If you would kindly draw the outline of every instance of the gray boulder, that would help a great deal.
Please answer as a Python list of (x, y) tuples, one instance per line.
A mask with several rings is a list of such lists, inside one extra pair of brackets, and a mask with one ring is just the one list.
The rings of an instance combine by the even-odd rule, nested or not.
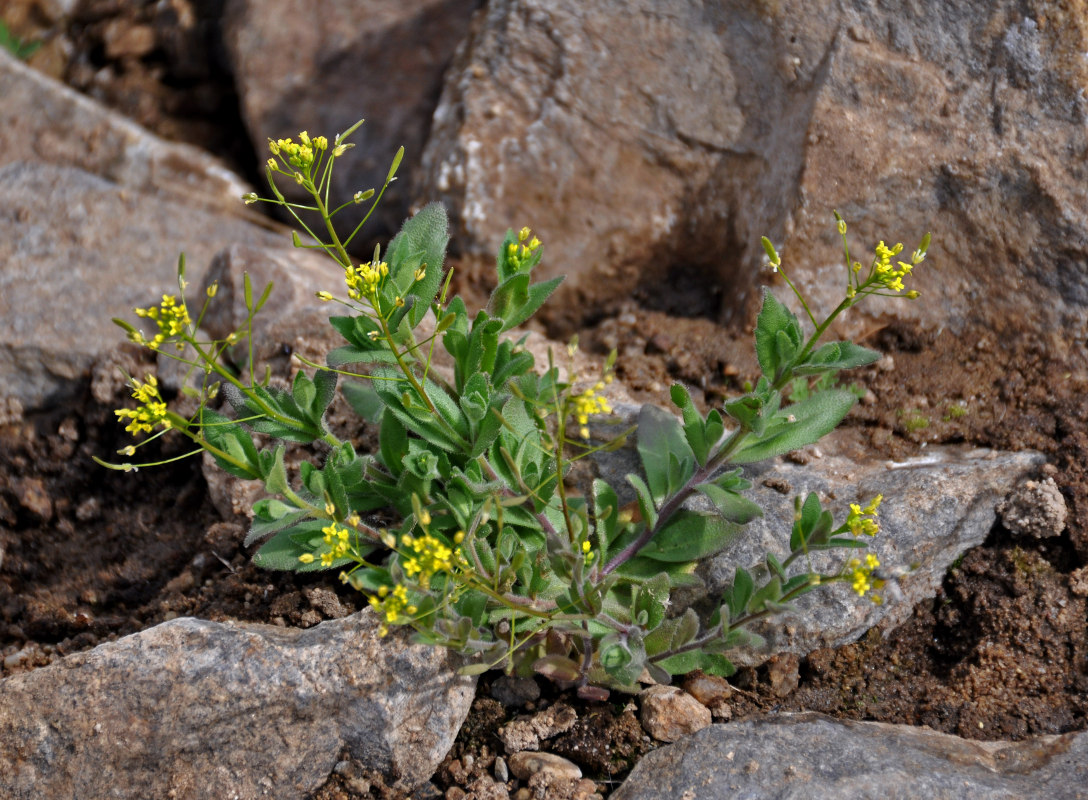
[(1088, 732), (1039, 737), (1018, 742), (974, 742), (923, 728), (871, 722), (838, 721), (818, 714), (802, 713), (708, 727), (676, 743), (653, 751), (640, 761), (611, 800), (656, 800), (667, 797), (688, 800), (717, 800), (732, 797), (754, 800), (801, 800), (814, 797), (830, 800), (864, 798), (958, 800), (988, 800), (1033, 797), (1063, 800), (1086, 797), (1084, 784), (1088, 776)]
[(267, 139), (294, 137), (302, 129), (331, 138), (364, 117), (368, 120), (351, 139), (357, 146), (341, 163), (333, 193), (333, 207), (349, 200), (356, 191), (380, 187), (398, 146), (407, 149), (398, 184), (391, 186), (375, 216), (386, 230), (396, 231), (408, 210), (407, 190), (401, 190), (419, 160), (446, 68), (480, 0), (381, 0), (363, 3), (352, 0), (325, 0), (316, 14), (313, 4), (297, 0), (230, 0), (224, 14), (224, 38), (240, 98), (242, 114), (258, 156), (261, 172), (268, 157)]
[(108, 109), (93, 100), (23, 64), (0, 47), (0, 121), (0, 167), (21, 161), (39, 162), (81, 169), (124, 187), (240, 217), (248, 214), (239, 199), (250, 187), (214, 156), (192, 146), (165, 141), (127, 118)]
[[(446, 80), (415, 196), (448, 202), (467, 251), (490, 255), (506, 226), (532, 225), (544, 241), (561, 248), (563, 259), (546, 259), (545, 272), (569, 274), (564, 293), (619, 300), (638, 290), (652, 304), (673, 302), (675, 311), (745, 317), (759, 301), (764, 233), (776, 243), (795, 279), (818, 308), (830, 309), (841, 299), (847, 277), (831, 211), (837, 207), (849, 221), (854, 255), (864, 262), (879, 239), (903, 238), (909, 252), (928, 229), (933, 235), (932, 260), (916, 271), (924, 302), (907, 304), (877, 299), (847, 321), (857, 332), (885, 312), (955, 329), (972, 320), (1003, 330), (1009, 322), (1056, 331), (1063, 322), (1083, 326), (1088, 298), (1088, 169), (1079, 155), (1088, 145), (1080, 21), (1069, 11), (1033, 12), (1010, 0), (950, 4), (925, 0), (910, 9), (869, 3), (660, 0), (494, 0), (482, 12)], [(579, 304), (569, 301), (564, 312), (578, 322)]]
[(475, 679), (456, 675), (456, 660), (445, 650), (409, 644), (402, 632), (379, 638), (376, 618), (369, 610), (303, 630), (248, 624), (223, 624), (184, 617), (67, 658), (50, 666), (0, 680), (0, 762), (9, 766), (0, 773), (0, 795), (15, 800), (49, 797), (108, 798), (300, 798), (319, 788), (345, 754), (405, 791), (426, 781), (449, 749), (474, 696)]
[(97, 357), (124, 340), (124, 333), (110, 322), (112, 316), (138, 322), (132, 307), (154, 305), (164, 293), (178, 294), (176, 270), (179, 253), (186, 253), (188, 281), (196, 286), (214, 254), (228, 244), (283, 245), (282, 236), (244, 221), (135, 189), (125, 188), (76, 168), (36, 163), (14, 163), (0, 168), (0, 183), (4, 188), (4, 209), (0, 216), (0, 238), (8, 244), (0, 255), (0, 317), (5, 323), (0, 333), (0, 393), (15, 398), (28, 410), (69, 397)]
[[(762, 649), (731, 652), (728, 656), (738, 665), (758, 665), (776, 653), (806, 654), (817, 648), (834, 647), (855, 641), (874, 626), (889, 630), (906, 621), (917, 603), (933, 597), (949, 567), (966, 551), (983, 543), (997, 519), (997, 505), (1044, 463), (1042, 455), (1031, 452), (1010, 453), (953, 446), (927, 448), (926, 455), (900, 462), (860, 461), (836, 452), (838, 440), (834, 433), (817, 447), (804, 449), (797, 457), (804, 465), (782, 458), (745, 467), (745, 476), (754, 484), (746, 495), (764, 510), (764, 516), (750, 522), (722, 552), (701, 564), (697, 570), (710, 597), (719, 597), (731, 587), (736, 567), (749, 568), (757, 579), (766, 578), (765, 553), (786, 557), (794, 513), (794, 498), (814, 491), (839, 522), (845, 520), (851, 502), (864, 506), (879, 493), (885, 498), (879, 509), (880, 533), (866, 543), (881, 562), (879, 576), (887, 578), (880, 605), (860, 597), (844, 583), (816, 590), (793, 601), (796, 610), (773, 616), (749, 627), (767, 640)], [(635, 499), (623, 476), (642, 469), (633, 442), (613, 453), (597, 453), (594, 458), (601, 475), (620, 491), (621, 504)], [(808, 561), (794, 563), (791, 575), (811, 566), (819, 572), (832, 573), (849, 555), (847, 550), (813, 553)], [(631, 426), (638, 419), (636, 406), (618, 405), (616, 414)], [(710, 503), (699, 495), (687, 502), (691, 509), (711, 511)], [(678, 601), (691, 604), (702, 597), (702, 592), (684, 594)], [(602, 419), (597, 430), (607, 436)]]

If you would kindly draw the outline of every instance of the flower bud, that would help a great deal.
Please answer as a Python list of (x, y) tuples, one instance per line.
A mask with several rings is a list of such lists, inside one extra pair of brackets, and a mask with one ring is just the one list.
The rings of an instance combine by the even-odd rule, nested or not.
[(241, 198), (246, 205), (250, 205), (258, 201), (259, 197), (255, 192), (250, 192), (245, 194)]
[(376, 192), (372, 188), (365, 191), (359, 191), (354, 194), (353, 198), (354, 204), (359, 204), (373, 197)]

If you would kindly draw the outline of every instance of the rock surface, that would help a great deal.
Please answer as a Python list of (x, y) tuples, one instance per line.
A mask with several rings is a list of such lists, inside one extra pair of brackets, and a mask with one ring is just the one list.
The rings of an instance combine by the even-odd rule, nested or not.
[(816, 714), (789, 714), (774, 718), (712, 726), (646, 756), (611, 797), (615, 800), (655, 800), (666, 797), (687, 800), (708, 800), (729, 797), (762, 798), (826, 798), (830, 800), (877, 796), (894, 800), (920, 797), (977, 800), (1000, 798), (1044, 797), (1062, 800), (1085, 797), (1084, 781), (1088, 778), (1088, 733), (1040, 737), (1015, 743), (970, 741), (922, 728), (867, 722), (842, 722)]
[(283, 243), (280, 236), (246, 222), (131, 189), (122, 188), (79, 169), (17, 162), (0, 168), (0, 182), (4, 187), (4, 206), (0, 214), (0, 238), (9, 243), (0, 254), (0, 316), (5, 322), (0, 338), (0, 393), (16, 398), (28, 410), (62, 399), (74, 390), (73, 381), (82, 377), (96, 357), (124, 340), (124, 335), (110, 320), (114, 316), (136, 321), (131, 308), (154, 304), (163, 293), (177, 293), (176, 270), (179, 253), (186, 253), (188, 280), (197, 285), (213, 254), (230, 243), (270, 246)]
[(17, 800), (46, 797), (281, 798), (295, 800), (320, 787), (345, 752), (406, 790), (427, 780), (451, 745), (472, 701), (475, 679), (458, 676), (448, 651), (406, 643), (407, 636), (378, 637), (378, 623), (369, 611), (302, 630), (259, 625), (234, 625), (182, 618), (69, 657), (53, 665), (0, 681), (0, 761), (9, 767), (0, 773), (0, 795)]
[(712, 720), (710, 709), (690, 694), (676, 687), (655, 685), (647, 688), (639, 694), (640, 706), (640, 720), (645, 730), (657, 740), (665, 742), (674, 742), (711, 724)]
[(14, 59), (0, 47), (0, 95), (5, 99), (0, 109), (0, 167), (20, 161), (39, 162), (80, 169), (120, 185), (186, 203), (189, 207), (207, 208), (241, 217), (247, 215), (240, 198), (250, 187), (213, 156), (190, 145), (167, 142), (129, 120)]
[[(730, 1), (709, 5), (693, 0), (610, 0), (589, 4), (573, 0), (495, 0), (480, 15), (447, 78), (415, 196), (448, 201), (468, 251), (490, 255), (506, 227), (528, 224), (563, 251), (544, 268), (570, 275), (564, 291), (617, 299), (639, 290), (648, 302), (684, 314), (744, 315), (752, 312), (764, 257), (759, 236), (770, 236), (815, 307), (832, 308), (842, 296), (846, 271), (830, 210), (838, 208), (850, 222), (854, 254), (859, 258), (880, 239), (901, 237), (911, 249), (928, 229), (935, 243), (918, 285), (927, 301), (895, 305), (896, 315), (955, 329), (974, 319), (1003, 331), (1012, 321), (1039, 329), (1059, 330), (1063, 323), (1083, 332), (1088, 299), (1088, 184), (1084, 46), (1088, 21), (1067, 3), (976, 0), (953, 5), (927, 0), (904, 9), (863, 3)], [(892, 307), (878, 299), (862, 312), (875, 317)], [(869, 323), (857, 312), (849, 323), (858, 330)], [(579, 306), (569, 302), (565, 312), (577, 323)]]
[[(745, 476), (754, 484), (746, 495), (764, 510), (764, 516), (752, 521), (724, 551), (701, 564), (697, 571), (711, 596), (719, 596), (731, 586), (737, 565), (750, 569), (764, 562), (767, 551), (785, 557), (794, 513), (794, 497), (816, 492), (838, 521), (845, 519), (850, 503), (866, 504), (878, 494), (885, 496), (879, 511), (880, 533), (867, 544), (881, 562), (880, 575), (888, 579), (880, 605), (858, 596), (844, 583), (804, 595), (794, 602), (796, 609), (755, 624), (749, 629), (766, 638), (763, 648), (729, 653), (737, 665), (757, 665), (776, 653), (806, 654), (817, 648), (834, 647), (854, 641), (874, 626), (888, 631), (906, 620), (917, 602), (933, 597), (948, 568), (963, 552), (984, 542), (997, 518), (996, 507), (1022, 480), (1037, 472), (1044, 459), (1040, 454), (1029, 452), (1010, 453), (953, 446), (929, 448), (927, 455), (902, 462), (856, 462), (843, 455), (832, 455), (834, 436), (819, 444), (828, 451), (815, 458), (811, 448), (799, 455), (804, 465), (780, 459), (745, 467)], [(623, 476), (641, 469), (633, 441), (619, 451), (594, 455), (602, 476), (620, 491), (620, 503), (635, 499)], [(842, 551), (811, 554), (811, 562), (818, 571), (833, 572), (844, 558)], [(619, 405), (616, 415), (631, 425), (638, 419), (635, 406)], [(700, 497), (688, 502), (693, 509), (710, 510), (711, 506)], [(679, 601), (693, 602), (697, 597), (687, 596)]]
[(408, 177), (418, 162), (447, 66), (480, 0), (383, 0), (361, 3), (351, 0), (326, 0), (315, 14), (313, 4), (299, 0), (230, 0), (224, 19), (224, 38), (238, 88), (243, 115), (261, 166), (267, 158), (267, 140), (295, 136), (302, 129), (331, 138), (364, 117), (368, 120), (351, 139), (357, 145), (350, 157), (342, 160), (333, 194), (333, 207), (347, 201), (357, 190), (380, 189), (397, 148), (404, 145), (406, 154), (399, 181), (389, 188), (375, 217), (387, 231), (395, 231), (406, 214)]

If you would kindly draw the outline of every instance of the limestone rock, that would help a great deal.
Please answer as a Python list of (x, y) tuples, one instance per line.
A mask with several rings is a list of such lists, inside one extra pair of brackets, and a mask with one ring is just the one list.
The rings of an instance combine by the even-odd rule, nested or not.
[(184, 617), (65, 659), (50, 666), (0, 681), (0, 761), (10, 766), (0, 773), (0, 795), (17, 800), (46, 797), (115, 798), (280, 798), (296, 800), (322, 785), (344, 753), (406, 790), (427, 780), (448, 750), (473, 698), (475, 679), (455, 675), (455, 659), (445, 650), (409, 644), (400, 633), (379, 639), (376, 617), (366, 611), (305, 630), (246, 624), (223, 624)]
[(196, 286), (212, 255), (229, 243), (270, 246), (283, 243), (281, 237), (249, 223), (114, 184), (76, 168), (16, 162), (0, 169), (0, 180), (5, 188), (5, 203), (0, 215), (0, 238), (9, 243), (0, 255), (0, 317), (6, 322), (0, 334), (0, 392), (17, 398), (27, 410), (63, 399), (96, 358), (125, 339), (122, 331), (111, 323), (111, 316), (137, 321), (131, 308), (155, 303), (163, 293), (177, 293), (176, 269), (179, 253), (186, 253), (188, 279)]
[(480, 0), (383, 0), (361, 3), (351, 0), (330, 0), (321, 4), (319, 13), (305, 0), (230, 0), (224, 16), (224, 39), (240, 96), (242, 115), (262, 166), (267, 157), (267, 140), (296, 135), (302, 129), (331, 138), (365, 116), (367, 122), (351, 137), (356, 146), (340, 163), (332, 197), (333, 207), (349, 200), (357, 190), (380, 189), (397, 148), (403, 145), (407, 152), (396, 183), (388, 190), (374, 218), (388, 231), (396, 231), (408, 210), (405, 187), (413, 167), (418, 163), (444, 72)]
[[(933, 597), (950, 565), (965, 551), (984, 542), (996, 520), (996, 506), (1021, 479), (1037, 470), (1043, 459), (1039, 454), (973, 450), (952, 446), (927, 449), (927, 455), (902, 462), (856, 463), (844, 457), (828, 455), (807, 464), (773, 463), (754, 465), (746, 471), (755, 485), (747, 495), (764, 509), (764, 516), (751, 522), (732, 545), (699, 568), (710, 595), (718, 595), (731, 585), (736, 565), (751, 567), (760, 563), (768, 551), (785, 554), (793, 518), (793, 497), (815, 491), (838, 520), (845, 519), (851, 502), (863, 505), (880, 493), (884, 498), (879, 510), (880, 532), (867, 544), (881, 562), (880, 574), (888, 579), (879, 605), (859, 596), (845, 583), (805, 595), (795, 601), (796, 609), (756, 624), (750, 629), (766, 638), (766, 646), (758, 653), (730, 653), (737, 664), (758, 664), (774, 653), (788, 652), (803, 655), (819, 647), (835, 647), (857, 640), (864, 632), (878, 625), (885, 631), (905, 622), (918, 602)], [(843, 559), (842, 550), (811, 554), (816, 570), (832, 571)], [(786, 495), (778, 489), (788, 485)]]
[(1015, 534), (1028, 535), (1038, 538), (1047, 538), (1059, 536), (1065, 527), (1067, 512), (1065, 500), (1053, 477), (1048, 477), (1041, 481), (1027, 480), (999, 505), (998, 512), (1006, 528)]
[[(563, 258), (545, 258), (540, 270), (543, 277), (567, 273), (567, 284), (559, 290), (569, 298), (590, 281), (605, 282), (618, 297), (663, 275), (653, 268), (684, 234), (687, 197), (712, 174), (722, 150), (733, 146), (745, 127), (745, 112), (738, 101), (738, 73), (715, 33), (730, 12), (707, 9), (702, 3), (613, 0), (598, 3), (500, 0), (488, 3), (450, 69), (425, 154), (417, 198), (443, 199), (459, 227), (460, 242), (467, 252), (492, 256), (507, 227), (531, 226), (547, 247), (554, 242)], [(721, 286), (704, 286), (703, 296), (712, 299)], [(557, 299), (549, 314), (570, 305)], [(758, 66), (765, 58), (748, 58)]]
[(125, 187), (160, 196), (198, 208), (207, 208), (241, 217), (248, 216), (240, 198), (250, 187), (216, 158), (192, 146), (164, 141), (135, 123), (16, 60), (0, 48), (0, 95), (5, 99), (0, 109), (0, 167), (21, 161), (46, 163), (83, 170)]
[[(875, 461), (859, 463), (844, 455), (835, 455), (835, 434), (820, 443), (822, 455), (801, 465), (778, 459), (745, 467), (745, 477), (754, 484), (745, 495), (763, 509), (764, 517), (752, 520), (725, 550), (702, 564), (697, 571), (711, 597), (730, 589), (737, 565), (750, 569), (764, 563), (767, 551), (785, 557), (794, 513), (794, 497), (816, 492), (838, 521), (844, 519), (852, 502), (864, 505), (879, 493), (885, 497), (879, 509), (881, 532), (867, 544), (881, 562), (880, 574), (888, 580), (881, 605), (857, 596), (846, 583), (806, 594), (794, 601), (795, 609), (754, 624), (750, 629), (767, 639), (760, 651), (732, 651), (728, 656), (738, 665), (758, 665), (774, 654), (788, 652), (804, 655), (816, 648), (835, 647), (854, 641), (877, 624), (887, 631), (908, 619), (916, 603), (934, 596), (948, 568), (963, 552), (984, 542), (996, 520), (996, 507), (1017, 484), (1038, 470), (1044, 459), (1040, 454), (1029, 452), (1011, 453), (954, 446), (929, 448), (924, 456), (901, 462)], [(623, 476), (641, 469), (633, 441), (618, 451), (593, 456), (602, 477), (617, 489), (621, 504), (635, 499)], [(842, 561), (843, 551), (812, 553), (811, 562), (818, 571), (833, 571)], [(622, 427), (637, 422), (637, 407), (623, 404), (615, 408)], [(688, 606), (704, 595), (698, 590), (674, 593), (673, 603)], [(691, 509), (709, 511), (713, 508), (701, 496), (688, 501)]]
[(712, 720), (711, 711), (694, 697), (678, 688), (671, 686), (653, 685), (639, 693), (640, 705), (640, 720), (645, 730), (658, 741), (674, 742), (711, 724)]
[(921, 797), (987, 800), (991, 798), (1042, 797), (1064, 800), (1083, 797), (1088, 770), (1088, 733), (1045, 736), (1014, 743), (969, 741), (923, 728), (868, 722), (845, 722), (806, 712), (709, 727), (676, 743), (653, 751), (639, 763), (613, 796), (613, 800), (656, 800), (664, 797), (705, 800), (727, 797), (791, 798), (816, 796), (827, 800), (879, 796), (895, 800)]
[[(771, 237), (814, 307), (829, 309), (841, 299), (847, 276), (830, 210), (838, 208), (850, 223), (851, 248), (859, 260), (880, 239), (902, 237), (909, 251), (928, 229), (934, 236), (929, 263), (916, 271), (925, 301), (911, 304), (877, 300), (852, 315), (843, 328), (861, 330), (883, 312), (955, 329), (968, 322), (1056, 331), (1054, 347), (1085, 326), (1088, 284), (1088, 165), (1079, 155), (1088, 148), (1084, 15), (1062, 4), (980, 0), (955, 4), (924, 0), (910, 10), (864, 3), (661, 0), (495, 0), (481, 13), (446, 80), (415, 196), (448, 202), (466, 250), (490, 256), (507, 226), (531, 225), (563, 258), (546, 258), (543, 273), (570, 275), (562, 293), (618, 299), (634, 291), (667, 310), (745, 318), (759, 301), (755, 286), (774, 277), (762, 268), (761, 234)], [(552, 306), (578, 321), (578, 303)]]

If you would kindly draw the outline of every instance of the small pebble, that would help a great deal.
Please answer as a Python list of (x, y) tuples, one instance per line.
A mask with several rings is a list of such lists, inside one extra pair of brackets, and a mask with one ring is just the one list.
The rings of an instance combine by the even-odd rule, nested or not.
[(505, 760), (501, 757), (496, 757), (493, 768), (493, 773), (496, 780), (501, 783), (506, 783), (509, 779), (509, 771)]
[(520, 678), (503, 675), (494, 681), (491, 686), (490, 693), (492, 697), (502, 703), (504, 707), (522, 707), (531, 702), (538, 700), (540, 696), (540, 687), (533, 678)]
[(527, 780), (532, 776), (539, 773), (546, 773), (555, 779), (576, 780), (583, 778), (579, 767), (566, 759), (550, 753), (523, 751), (509, 756), (509, 769), (518, 779)]
[(648, 688), (639, 694), (639, 698), (641, 702), (640, 721), (646, 732), (659, 741), (672, 742), (712, 724), (712, 716), (710, 710), (690, 695), (676, 687), (656, 685)]

